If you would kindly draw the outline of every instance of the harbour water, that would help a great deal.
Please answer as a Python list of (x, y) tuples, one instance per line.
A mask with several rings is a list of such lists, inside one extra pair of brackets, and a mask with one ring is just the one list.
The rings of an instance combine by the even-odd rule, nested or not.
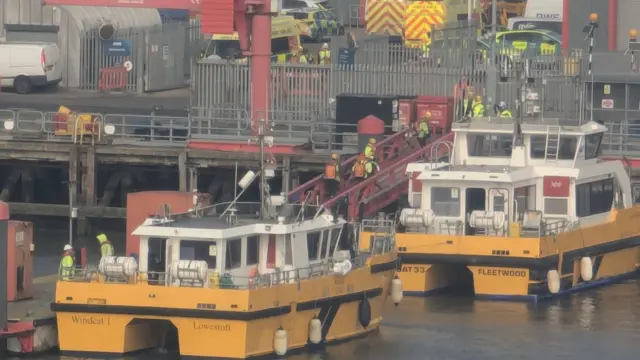
[[(290, 360), (424, 360), (428, 359), (449, 360), (506, 359), (510, 360), (565, 359), (597, 360), (604, 359), (627, 360), (640, 358), (640, 279), (537, 304), (508, 302), (475, 301), (470, 298), (451, 294), (426, 298), (406, 297), (398, 308), (389, 303), (386, 310), (384, 323), (380, 330), (366, 338), (328, 347), (323, 352), (291, 356)], [(64, 236), (52, 236), (51, 231), (36, 237), (36, 258), (34, 262), (37, 277), (57, 267), (60, 250), (66, 241)], [(125, 360), (175, 360), (176, 356), (153, 354), (126, 356)], [(87, 360), (76, 358), (49, 355), (41, 357), (37, 360)], [(124, 248), (124, 236), (112, 236), (118, 249)]]
[[(556, 300), (534, 304), (503, 302), (475, 301), (466, 297), (442, 296), (427, 298), (406, 298), (398, 308), (389, 305), (384, 323), (380, 331), (365, 338), (330, 347), (319, 353), (290, 356), (290, 360), (388, 360), (392, 359), (413, 360), (435, 359), (439, 360), (516, 359), (608, 359), (624, 360), (638, 359), (640, 355), (640, 279)], [(126, 357), (125, 360), (173, 360), (177, 357), (148, 354)], [(77, 358), (48, 356), (40, 360), (82, 360)]]

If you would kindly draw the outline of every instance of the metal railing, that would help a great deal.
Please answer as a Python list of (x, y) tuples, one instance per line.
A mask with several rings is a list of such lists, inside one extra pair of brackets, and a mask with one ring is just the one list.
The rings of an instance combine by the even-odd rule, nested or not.
[(607, 128), (608, 131), (606, 132), (602, 142), (602, 152), (605, 156), (628, 157), (632, 158), (640, 156), (640, 120), (637, 120), (637, 122), (633, 121), (610, 122), (604, 124)]
[[(59, 269), (59, 281), (108, 284), (143, 285), (181, 287), (200, 287), (210, 289), (239, 290), (247, 290), (264, 288), (287, 284), (300, 284), (301, 281), (328, 275), (333, 273), (333, 258), (328, 260), (302, 268), (285, 270), (280, 268), (276, 268), (266, 273), (253, 276), (243, 276), (233, 275), (229, 272), (222, 273), (209, 270), (207, 274), (207, 278), (197, 284), (189, 281), (184, 283), (170, 272), (147, 272), (137, 271), (131, 276), (105, 277), (95, 265), (67, 267)], [(352, 259), (353, 268), (363, 267), (366, 262), (366, 257)]]

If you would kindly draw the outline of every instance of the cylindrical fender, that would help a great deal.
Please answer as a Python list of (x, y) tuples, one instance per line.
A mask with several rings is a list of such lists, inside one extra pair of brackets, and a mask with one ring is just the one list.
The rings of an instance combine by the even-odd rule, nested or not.
[(549, 270), (547, 274), (547, 281), (548, 289), (551, 294), (555, 294), (559, 292), (560, 290), (560, 278), (559, 274), (557, 270)]
[(593, 263), (590, 257), (585, 257), (581, 258), (581, 278), (585, 281), (591, 281), (593, 278)]
[(360, 301), (358, 308), (358, 317), (360, 325), (364, 328), (368, 327), (371, 321), (372, 316), (371, 311), (371, 306), (368, 300), (369, 299), (364, 298), (364, 299)]

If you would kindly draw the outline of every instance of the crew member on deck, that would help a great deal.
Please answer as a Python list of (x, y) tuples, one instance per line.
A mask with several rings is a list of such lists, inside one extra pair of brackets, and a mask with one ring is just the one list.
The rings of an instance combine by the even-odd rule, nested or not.
[(104, 233), (101, 233), (96, 237), (100, 245), (101, 258), (108, 256), (114, 256), (114, 249), (112, 244)]
[(74, 264), (73, 249), (71, 245), (67, 244), (63, 247), (63, 252), (59, 268), (59, 274), (62, 280), (68, 280), (72, 277)]
[(329, 198), (331, 198), (337, 194), (339, 190), (340, 184), (340, 165), (339, 158), (338, 154), (331, 154), (331, 161), (325, 165), (325, 169), (324, 174), (325, 184)]

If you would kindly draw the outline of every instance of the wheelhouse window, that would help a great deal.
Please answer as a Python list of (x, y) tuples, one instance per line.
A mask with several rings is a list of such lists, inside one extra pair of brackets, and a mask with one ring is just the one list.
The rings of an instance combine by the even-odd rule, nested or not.
[(254, 265), (258, 263), (259, 259), (259, 236), (248, 236), (246, 240), (247, 251), (246, 252), (246, 265)]
[(612, 209), (615, 193), (614, 178), (610, 178), (582, 184), (576, 186), (576, 213), (578, 217), (584, 217), (608, 212)]
[(292, 242), (292, 238), (291, 234), (286, 234), (285, 237), (285, 252), (284, 261), (285, 265), (293, 265), (293, 259)]
[(328, 250), (329, 252), (328, 256), (331, 257), (333, 256), (337, 246), (341, 232), (342, 229), (338, 228), (335, 228), (331, 230), (331, 238), (330, 245)]
[(217, 264), (217, 243), (214, 241), (198, 241), (180, 240), (180, 260), (206, 261), (209, 269), (215, 269)]
[(513, 135), (509, 134), (477, 134), (471, 133), (467, 135), (468, 147), (468, 155), (478, 157), (510, 157), (512, 148)]
[(320, 241), (321, 239), (319, 230), (315, 232), (311, 232), (307, 233), (308, 258), (310, 261), (314, 261), (318, 259), (320, 250)]
[(330, 231), (329, 229), (322, 231), (322, 243), (321, 241), (320, 255), (319, 253), (320, 258), (324, 258), (327, 254), (327, 250), (329, 246), (329, 239)]
[(227, 240), (226, 248), (225, 261), (225, 269), (229, 270), (234, 269), (241, 267), (242, 240), (239, 238), (235, 239), (231, 239)]
[(544, 215), (568, 215), (568, 200), (564, 198), (544, 198)]
[(517, 211), (520, 220), (522, 218), (524, 213), (528, 211), (536, 211), (536, 186), (534, 185), (515, 188), (514, 193), (516, 203)]
[(597, 158), (600, 156), (601, 148), (601, 144), (603, 137), (604, 133), (596, 133), (598, 134), (585, 135), (585, 160)]
[(431, 209), (436, 216), (457, 217), (460, 215), (460, 203), (459, 188), (443, 187), (433, 187), (431, 190)]
[(545, 159), (545, 150), (548, 157), (554, 157), (557, 152), (559, 160), (573, 160), (577, 151), (578, 137), (576, 136), (561, 136), (560, 139), (559, 144), (551, 138), (547, 142), (547, 137), (543, 135), (536, 135), (530, 137), (530, 157), (533, 159)]

